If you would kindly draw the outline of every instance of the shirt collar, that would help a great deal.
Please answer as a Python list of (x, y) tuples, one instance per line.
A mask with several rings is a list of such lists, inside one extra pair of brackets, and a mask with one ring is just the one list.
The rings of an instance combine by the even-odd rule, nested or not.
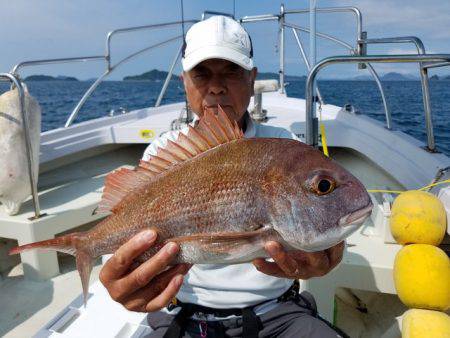
[(244, 135), (245, 138), (254, 138), (256, 135), (256, 127), (254, 122), (251, 118), (249, 113), (247, 111), (245, 115), (246, 129)]

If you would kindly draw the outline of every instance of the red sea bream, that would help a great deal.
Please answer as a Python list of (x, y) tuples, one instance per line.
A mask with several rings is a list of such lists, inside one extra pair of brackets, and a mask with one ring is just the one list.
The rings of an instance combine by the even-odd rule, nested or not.
[(349, 172), (317, 150), (299, 141), (290, 139), (256, 138), (246, 139), (236, 123), (231, 123), (221, 108), (217, 114), (207, 110), (196, 126), (190, 127), (187, 135), (180, 133), (177, 142), (171, 142), (148, 161), (143, 161), (133, 170), (123, 168), (109, 174), (106, 179), (102, 200), (97, 212), (112, 212), (109, 216), (89, 231), (76, 233), (12, 249), (11, 255), (30, 249), (53, 249), (75, 255), (86, 297), (93, 260), (99, 256), (112, 253), (133, 236), (144, 229), (152, 228), (158, 232), (157, 244), (138, 259), (140, 263), (151, 256), (168, 241), (178, 242), (181, 248), (177, 262), (198, 263), (217, 263), (230, 264), (250, 261), (258, 257), (268, 257), (263, 248), (264, 242), (271, 240), (279, 241), (287, 250), (296, 249), (315, 251), (326, 249), (342, 241), (358, 228), (370, 213), (372, 208), (371, 200), (364, 186)]

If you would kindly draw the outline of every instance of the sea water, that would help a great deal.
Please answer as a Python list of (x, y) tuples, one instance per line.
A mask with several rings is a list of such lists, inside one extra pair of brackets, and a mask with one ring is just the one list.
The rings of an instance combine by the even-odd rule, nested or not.
[[(128, 111), (136, 109), (154, 106), (163, 81), (107, 81), (100, 84), (81, 110), (75, 122), (79, 122), (108, 115), (110, 111), (122, 108)], [(62, 127), (75, 106), (92, 83), (88, 81), (28, 81), (27, 85), (31, 94), (37, 98), (42, 108), (42, 130), (46, 131), (52, 129)], [(426, 134), (422, 94), (420, 81), (384, 81), (383, 85), (391, 114), (394, 128), (402, 131), (426, 143)], [(352, 104), (360, 113), (385, 123), (385, 114), (380, 93), (374, 81), (345, 81), (325, 80), (318, 83), (319, 88), (326, 103), (342, 106), (346, 104)], [(450, 157), (450, 81), (444, 80), (430, 81), (430, 89), (435, 139), (438, 150)], [(162, 104), (184, 101), (184, 89), (181, 81), (171, 81)], [(301, 98), (305, 97), (305, 81), (290, 81), (286, 88), (288, 96)], [(8, 85), (0, 82), (0, 94), (8, 89)]]

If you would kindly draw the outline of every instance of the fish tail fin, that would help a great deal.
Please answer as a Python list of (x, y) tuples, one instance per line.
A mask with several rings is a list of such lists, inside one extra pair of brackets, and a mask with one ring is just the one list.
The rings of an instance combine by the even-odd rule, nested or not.
[(70, 254), (75, 256), (77, 251), (76, 243), (78, 238), (80, 237), (80, 233), (72, 233), (67, 235), (47, 240), (32, 243), (12, 248), (9, 252), (9, 255), (19, 254), (20, 253), (36, 249), (50, 250), (54, 250)]
[(19, 246), (14, 248), (9, 251), (9, 255), (12, 255), (36, 249), (53, 250), (70, 254), (75, 256), (77, 268), (81, 279), (84, 299), (84, 304), (86, 305), (89, 283), (89, 279), (95, 257), (92, 257), (89, 253), (83, 246), (83, 233), (72, 233), (67, 235), (51, 239)]

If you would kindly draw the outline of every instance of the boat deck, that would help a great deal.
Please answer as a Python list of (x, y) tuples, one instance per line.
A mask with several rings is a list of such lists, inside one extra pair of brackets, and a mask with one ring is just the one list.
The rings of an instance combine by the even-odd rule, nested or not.
[[(25, 279), (23, 275), (23, 264), (18, 264), (0, 284), (0, 304), (11, 304), (0, 313), (0, 335), (11, 337), (28, 336), (35, 333), (44, 326), (53, 327), (54, 322), (48, 323), (56, 314), (65, 309), (70, 302), (75, 300), (75, 305), (81, 292), (81, 287), (73, 258), (69, 256), (59, 255), (61, 270), (61, 274), (46, 281), (38, 282)], [(86, 180), (97, 187), (91, 197), (87, 196), (86, 208), (91, 212), (100, 198), (102, 184), (105, 173), (114, 168), (123, 165), (133, 165), (141, 155), (145, 145), (134, 145), (114, 149), (77, 162), (76, 169), (74, 164), (69, 164), (43, 173), (41, 183), (42, 193), (50, 193), (59, 189), (80, 194), (80, 184)], [(363, 271), (370, 271), (374, 267), (383, 273), (377, 277), (369, 277), (360, 279), (362, 283), (368, 283), (369, 289), (392, 293), (391, 267), (398, 246), (391, 244), (392, 250), (386, 250), (387, 245), (378, 237), (369, 237), (359, 233), (349, 237), (347, 251), (344, 256), (342, 268), (350, 266), (354, 269), (360, 269), (359, 275), (364, 276)], [(402, 188), (398, 182), (362, 155), (349, 149), (337, 149), (331, 148), (331, 157), (346, 167), (366, 185), (372, 187), (376, 184), (391, 189), (397, 189)], [(138, 324), (138, 318), (133, 317), (132, 323), (125, 328), (117, 327), (117, 333), (129, 330), (144, 330)], [(125, 311), (116, 307), (108, 297), (100, 297), (106, 308), (113, 307), (117, 312)], [(92, 275), (91, 284), (97, 280), (100, 266), (96, 266)], [(43, 211), (52, 214), (51, 202), (44, 202)], [(106, 291), (97, 283), (90, 291), (103, 293)], [(366, 231), (373, 226), (370, 220), (366, 225)], [(96, 317), (96, 324), (101, 328), (100, 319)], [(344, 281), (338, 286), (348, 286)], [(68, 174), (62, 174), (67, 168)], [(62, 330), (59, 326), (55, 331)], [(128, 321), (122, 321), (124, 325)], [(84, 325), (90, 325), (87, 321)]]

